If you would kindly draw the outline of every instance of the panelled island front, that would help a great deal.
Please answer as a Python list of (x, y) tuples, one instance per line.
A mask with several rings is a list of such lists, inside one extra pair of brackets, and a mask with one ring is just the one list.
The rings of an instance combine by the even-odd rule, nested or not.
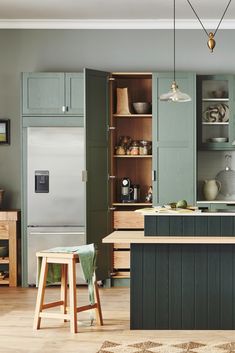
[(164, 214), (152, 213), (145, 215), (145, 231), (116, 231), (103, 239), (104, 244), (118, 242), (131, 244), (131, 286), (130, 329), (235, 329), (235, 213), (186, 213)]

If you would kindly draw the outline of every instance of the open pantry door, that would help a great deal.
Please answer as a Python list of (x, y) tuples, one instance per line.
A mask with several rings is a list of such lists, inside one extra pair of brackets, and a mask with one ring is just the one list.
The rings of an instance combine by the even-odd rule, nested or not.
[(84, 70), (85, 84), (85, 117), (86, 139), (86, 168), (87, 172), (86, 195), (86, 225), (87, 243), (94, 243), (98, 246), (97, 279), (103, 280), (109, 277), (111, 266), (111, 255), (110, 246), (102, 243), (102, 239), (109, 234), (111, 229), (110, 225), (108, 185), (108, 134), (109, 94), (108, 81), (109, 73), (87, 69)]

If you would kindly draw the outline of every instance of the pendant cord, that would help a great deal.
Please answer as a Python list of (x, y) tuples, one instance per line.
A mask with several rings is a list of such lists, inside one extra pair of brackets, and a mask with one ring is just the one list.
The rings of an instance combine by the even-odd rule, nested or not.
[(175, 81), (175, 0), (174, 0), (173, 13), (174, 22), (173, 23), (173, 32), (174, 34), (173, 33), (173, 38), (174, 46), (173, 44), (174, 56), (174, 66), (173, 64), (174, 72), (174, 83)]
[[(198, 15), (192, 5), (190, 1), (191, 0), (187, 0), (187, 1), (191, 8), (201, 25), (208, 37), (209, 37), (209, 33), (208, 32), (204, 26)], [(216, 32), (217, 32), (224, 17), (230, 4), (232, 0), (229, 0), (229, 1), (220, 20), (218, 25), (216, 29), (213, 34), (215, 37)]]
[(225, 15), (230, 4), (232, 0), (230, 0), (228, 3), (226, 8), (225, 9), (220, 21), (214, 33), (214, 37), (216, 33), (217, 32), (222, 21)]

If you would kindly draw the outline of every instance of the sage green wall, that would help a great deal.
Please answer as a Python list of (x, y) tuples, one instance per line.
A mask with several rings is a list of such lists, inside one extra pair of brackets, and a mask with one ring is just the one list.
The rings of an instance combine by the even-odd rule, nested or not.
[[(9, 118), (11, 122), (11, 146), (0, 145), (0, 187), (6, 190), (4, 206), (11, 208), (20, 208), (20, 87), (20, 73), (24, 71), (80, 71), (85, 67), (109, 71), (167, 71), (172, 69), (173, 60), (172, 51), (172, 31), (168, 30), (0, 30), (0, 118)], [(210, 54), (206, 47), (206, 36), (202, 30), (177, 30), (176, 35), (176, 69), (184, 71), (195, 71), (199, 73), (235, 73), (234, 59), (235, 51), (234, 43), (231, 48), (231, 39), (234, 35), (235, 31), (219, 31), (216, 36), (217, 45), (214, 53)]]

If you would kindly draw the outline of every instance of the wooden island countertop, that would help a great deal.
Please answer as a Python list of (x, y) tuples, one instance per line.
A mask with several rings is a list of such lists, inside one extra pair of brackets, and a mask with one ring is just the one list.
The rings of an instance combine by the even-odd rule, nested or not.
[(148, 236), (144, 236), (144, 231), (114, 231), (103, 239), (102, 243), (114, 243), (137, 244), (235, 244), (235, 237), (233, 236), (189, 236)]

